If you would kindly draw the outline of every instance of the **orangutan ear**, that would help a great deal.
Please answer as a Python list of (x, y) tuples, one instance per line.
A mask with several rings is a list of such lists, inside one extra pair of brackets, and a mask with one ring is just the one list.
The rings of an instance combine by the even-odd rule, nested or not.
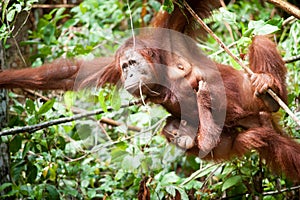
[(192, 66), (187, 60), (180, 56), (175, 56), (174, 59), (175, 60), (171, 62), (173, 63), (169, 65), (168, 70), (168, 74), (171, 79), (176, 80), (180, 78), (186, 77), (186, 76), (190, 74), (192, 70)]
[(183, 71), (184, 77), (191, 73), (192, 69), (192, 65), (185, 59), (184, 58), (179, 56), (177, 61), (176, 64), (176, 65), (178, 69)]

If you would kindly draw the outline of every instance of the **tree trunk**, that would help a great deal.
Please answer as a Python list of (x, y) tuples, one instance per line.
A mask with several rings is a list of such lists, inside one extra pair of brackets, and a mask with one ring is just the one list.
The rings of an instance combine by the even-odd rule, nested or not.
[[(11, 182), (10, 175), (10, 160), (8, 144), (2, 141), (3, 139), (1, 136), (0, 141), (0, 185), (7, 182)], [(8, 102), (6, 90), (2, 89), (0, 89), (0, 130), (4, 127), (7, 121), (7, 102)], [(0, 44), (0, 70), (5, 68), (5, 52), (3, 47), (1, 43)], [(6, 191), (1, 191), (0, 195), (2, 196), (5, 192)]]
[[(28, 36), (28, 30), (32, 28), (32, 24), (28, 19), (28, 12), (22, 12), (18, 14), (16, 19), (14, 23), (14, 31), (12, 34), (14, 38), (9, 38), (6, 43), (10, 45), (9, 49), (5, 50), (1, 40), (0, 45), (0, 72), (2, 69), (15, 68), (19, 68), (26, 67), (26, 63), (28, 59), (30, 50), (29, 51), (29, 46), (19, 46), (20, 42), (27, 40)], [(3, 141), (3, 137), (0, 137), (0, 185), (4, 183), (11, 182), (10, 171), (10, 160), (9, 143)], [(7, 125), (7, 115), (8, 99), (6, 90), (0, 89), (0, 130)], [(1, 191), (0, 196), (2, 196), (6, 191)]]

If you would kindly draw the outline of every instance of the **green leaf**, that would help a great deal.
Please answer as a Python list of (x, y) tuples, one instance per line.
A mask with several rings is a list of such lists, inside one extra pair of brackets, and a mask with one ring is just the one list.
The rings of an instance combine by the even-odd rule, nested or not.
[(240, 70), (242, 69), (241, 65), (235, 61), (231, 56), (229, 59), (231, 63), (231, 64), (235, 69)]
[(47, 26), (49, 22), (46, 20), (42, 18), (42, 19), (39, 20), (37, 25), (37, 29), (40, 30), (41, 30), (46, 26)]
[(14, 164), (13, 165), (11, 169), (12, 177), (14, 181), (20, 181), (21, 177), (21, 173), (23, 170), (25, 166), (25, 161), (23, 160), (19, 162)]
[(63, 193), (65, 194), (72, 195), (70, 196), (76, 197), (78, 194), (78, 190), (77, 192), (76, 187), (72, 187), (68, 185), (65, 187), (64, 186)]
[(13, 110), (19, 114), (20, 116), (24, 110), (24, 108), (23, 107), (18, 105), (14, 105), (13, 108)]
[(73, 106), (74, 92), (70, 91), (66, 91), (64, 94), (64, 102), (67, 108), (68, 109), (69, 109)]
[(0, 188), (0, 192), (13, 185), (11, 184), (13, 183), (5, 183), (1, 185)]
[(223, 191), (224, 191), (231, 187), (235, 186), (236, 185), (241, 182), (242, 182), (242, 180), (241, 176), (237, 175), (232, 177), (231, 177), (224, 181), (226, 182), (223, 183), (222, 190)]
[(168, 12), (168, 13), (172, 13), (174, 9), (174, 5), (172, 0), (165, 0), (162, 7), (163, 9), (164, 10)]
[(111, 100), (111, 107), (115, 110), (119, 110), (121, 106), (121, 98), (119, 93), (117, 89), (116, 88), (113, 92), (113, 94)]
[(19, 135), (17, 135), (14, 137), (13, 138), (9, 144), (10, 151), (11, 153), (15, 153), (18, 152), (21, 147), (22, 143), (22, 137)]
[[(1, 6), (2, 4), (2, 9), (3, 11), (7, 10), (7, 7), (9, 3), (9, 1), (2, 1)], [(5, 20), (6, 13), (4, 12), (2, 12), (2, 16), (1, 17), (2, 21), (6, 21)]]
[(20, 193), (27, 196), (31, 194), (32, 194), (33, 190), (32, 192), (32, 187), (28, 184), (23, 184), (25, 185), (21, 185), (20, 188)]
[[(29, 142), (26, 142), (23, 148), (22, 155), (23, 160), (25, 157), (26, 155), (27, 157), (27, 154), (30, 150), (32, 146), (33, 143)], [(30, 156), (29, 155), (28, 159), (32, 158)]]
[(166, 192), (168, 193), (173, 197), (175, 197), (176, 193), (176, 190), (174, 186), (172, 185), (168, 185), (170, 186), (166, 186)]
[(18, 13), (21, 12), (22, 8), (22, 5), (20, 4), (14, 4), (15, 8), (15, 9)]
[(67, 20), (63, 25), (63, 28), (67, 29), (72, 26), (75, 26), (79, 21), (79, 19), (69, 19), (71, 20)]
[(14, 19), (16, 12), (16, 11), (17, 10), (13, 9), (8, 12), (6, 17), (8, 22), (12, 22)]
[(189, 198), (184, 189), (177, 187), (176, 186), (177, 191), (181, 194), (180, 195), (181, 198), (179, 199), (184, 200), (189, 200)]
[(46, 188), (49, 193), (49, 199), (51, 199), (56, 200), (56, 199), (58, 200), (59, 198), (59, 194), (55, 186), (47, 184), (46, 187)]
[(44, 28), (43, 32), (44, 38), (44, 40), (47, 45), (51, 44), (52, 38), (54, 37), (55, 31), (55, 27), (52, 23), (48, 23)]
[[(56, 11), (55, 18), (56, 19), (60, 19), (60, 18), (63, 14), (66, 9), (64, 8), (60, 8)], [(67, 14), (67, 16), (68, 16), (68, 15)]]
[(118, 171), (115, 176), (115, 180), (118, 181), (122, 179), (126, 173), (125, 172), (123, 169), (122, 169), (118, 170)]
[(220, 8), (220, 12), (222, 16), (221, 20), (225, 21), (229, 24), (232, 25), (236, 24), (236, 19), (237, 17), (235, 13), (229, 11), (224, 8)]
[(177, 176), (173, 170), (172, 172), (165, 174), (162, 179), (161, 182), (162, 185), (169, 185), (171, 183), (175, 183), (179, 181), (180, 179), (180, 177), (178, 175)]
[(80, 140), (84, 140), (88, 138), (90, 135), (91, 137), (92, 131), (92, 126), (91, 128), (90, 124), (80, 124), (76, 127), (77, 129), (78, 135)]
[(105, 102), (104, 90), (101, 90), (98, 95), (98, 100), (100, 104), (102, 109), (103, 109), (104, 112), (107, 112), (107, 106)]
[(49, 111), (53, 106), (55, 102), (55, 99), (50, 99), (52, 100), (49, 100), (45, 103), (42, 105), (37, 114), (40, 115), (45, 113)]
[(30, 164), (29, 166), (28, 164), (27, 172), (25, 173), (29, 174), (27, 176), (27, 182), (30, 183), (34, 183), (35, 180), (37, 176), (38, 170), (38, 168), (34, 165)]
[(141, 163), (140, 161), (141, 159), (141, 155), (132, 156), (130, 155), (126, 155), (123, 160), (122, 163), (122, 168), (126, 170), (133, 171), (139, 167)]
[(81, 3), (79, 6), (80, 10), (82, 13), (83, 14), (85, 14), (88, 10), (85, 5), (86, 4)]
[(240, 168), (241, 173), (246, 175), (247, 176), (251, 177), (252, 175), (253, 168), (252, 170), (250, 167), (244, 166)]
[(57, 146), (61, 149), (65, 149), (66, 145), (66, 141), (64, 137), (60, 136), (58, 136), (57, 139), (58, 141)]
[(25, 108), (28, 114), (33, 114), (36, 110), (35, 111), (35, 106), (34, 102), (30, 99), (27, 99), (26, 102)]
[(96, 195), (97, 194), (95, 189), (89, 189), (87, 193), (88, 197), (91, 199), (93, 199)]
[(126, 155), (128, 155), (128, 152), (119, 148), (114, 148), (111, 152), (112, 162), (114, 163), (121, 162)]
[(159, 2), (155, 0), (151, 0), (147, 3), (156, 11), (160, 11), (159, 10), (161, 6), (160, 2)]
[(250, 29), (254, 29), (253, 32), (256, 35), (263, 35), (270, 34), (275, 32), (280, 29), (276, 26), (268, 24), (265, 22), (261, 20), (257, 21), (250, 21), (248, 25), (249, 30)]

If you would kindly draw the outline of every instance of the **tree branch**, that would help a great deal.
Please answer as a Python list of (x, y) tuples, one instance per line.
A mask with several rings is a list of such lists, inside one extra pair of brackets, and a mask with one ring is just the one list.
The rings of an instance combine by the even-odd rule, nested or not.
[[(99, 109), (92, 111), (83, 113), (81, 114), (77, 114), (73, 116), (69, 117), (64, 117), (57, 119), (45, 122), (38, 124), (27, 126), (14, 128), (6, 130), (0, 132), (0, 136), (11, 135), (20, 133), (25, 132), (34, 132), (41, 129), (46, 128), (53, 125), (56, 125), (64, 123), (73, 121), (87, 117), (96, 115), (104, 113), (105, 112), (101, 109)], [(130, 107), (128, 106), (136, 105), (140, 104), (140, 101), (136, 101), (125, 105), (122, 105), (121, 108)], [(107, 110), (112, 112), (112, 108), (108, 108)]]
[(41, 9), (48, 8), (52, 8), (50, 9), (55, 8), (72, 8), (79, 5), (75, 4), (34, 4), (33, 3), (32, 8), (43, 8)]
[(280, 0), (267, 0), (267, 2), (268, 2), (275, 5), (275, 6), (280, 8), (290, 14), (296, 17), (296, 18), (300, 19), (300, 12), (299, 8), (298, 8), (295, 6), (286, 1)]
[(293, 56), (289, 58), (285, 59), (284, 60), (285, 63), (289, 63), (294, 62), (300, 60), (300, 55), (295, 55), (297, 56)]

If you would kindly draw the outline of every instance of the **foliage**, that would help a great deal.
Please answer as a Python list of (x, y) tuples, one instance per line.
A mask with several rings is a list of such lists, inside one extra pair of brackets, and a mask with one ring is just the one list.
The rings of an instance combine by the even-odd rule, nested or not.
[[(1, 198), (11, 197), (18, 199), (91, 199), (95, 198), (110, 199), (137, 199), (137, 194), (143, 181), (151, 194), (151, 199), (172, 199), (180, 193), (181, 199), (216, 199), (222, 197), (237, 199), (259, 198), (264, 199), (289, 199), (292, 195), (296, 196), (293, 191), (280, 193), (273, 197), (264, 192), (292, 186), (284, 177), (280, 178), (271, 174), (255, 152), (251, 152), (242, 158), (219, 164), (207, 163), (199, 159), (185, 154), (168, 143), (159, 133), (167, 112), (157, 105), (132, 106), (122, 110), (119, 105), (127, 103), (133, 99), (125, 90), (118, 91), (115, 87), (90, 91), (66, 92), (63, 96), (57, 95), (49, 100), (45, 98), (40, 99), (22, 98), (14, 93), (10, 92), (11, 106), (9, 127), (31, 125), (91, 109), (101, 108), (106, 112), (95, 117), (51, 127), (30, 133), (1, 137), (10, 144), (12, 183), (7, 183), (0, 186), (0, 191), (10, 187), (10, 192)], [(111, 55), (130, 32), (124, 31), (130, 28), (129, 10), (125, 1), (111, 0), (106, 1), (96, 0), (86, 0), (69, 12), (64, 9), (55, 9), (38, 19), (37, 29), (31, 32), (31, 38), (22, 44), (37, 47), (37, 52), (32, 56), (33, 66), (62, 56), (66, 57), (83, 56), (90, 57)], [(238, 56), (244, 54), (253, 34), (262, 34), (275, 33), (278, 45), (285, 59), (300, 54), (300, 20), (283, 26), (283, 19), (277, 15), (269, 16), (273, 7), (267, 4), (263, 8), (258, 1), (239, 1), (216, 13), (213, 18), (206, 20), (226, 44), (235, 43), (231, 48)], [(289, 107), (299, 115), (299, 79), (300, 61), (288, 64)], [(209, 37), (207, 41), (200, 46), (215, 60), (238, 67), (228, 55), (221, 52), (215, 52), (219, 47), (213, 39)], [(154, 12), (163, 9), (172, 12), (173, 3), (166, 0), (164, 6), (154, 0), (149, 0), (146, 5), (147, 15), (143, 16), (145, 22), (149, 22)], [(140, 27), (142, 23), (141, 17), (143, 0), (130, 2), (134, 27)], [(299, 137), (299, 132), (291, 119), (285, 115), (281, 118), (285, 128), (292, 136)], [(99, 125), (97, 120), (103, 118), (110, 118), (124, 124), (117, 127)], [(136, 132), (129, 129), (127, 125), (142, 127), (142, 132)], [(107, 107), (113, 107), (115, 111), (107, 112)], [(8, 34), (7, 28), (2, 31)], [(16, 8), (12, 6), (9, 10)]]
[[(12, 3), (9, 1), (1, 1), (0, 5), (1, 5), (0, 13), (1, 15), (0, 26), (1, 24), (0, 31), (0, 41), (2, 41), (4, 46), (6, 43), (7, 39), (13, 37), (13, 34), (16, 34), (16, 30), (14, 30), (15, 26), (15, 21), (19, 13), (23, 12), (27, 12), (29, 17), (29, 13), (33, 4), (37, 2), (39, 0), (31, 0), (25, 1), (21, 0), (19, 1), (15, 1)], [(24, 19), (25, 22), (28, 19)]]

